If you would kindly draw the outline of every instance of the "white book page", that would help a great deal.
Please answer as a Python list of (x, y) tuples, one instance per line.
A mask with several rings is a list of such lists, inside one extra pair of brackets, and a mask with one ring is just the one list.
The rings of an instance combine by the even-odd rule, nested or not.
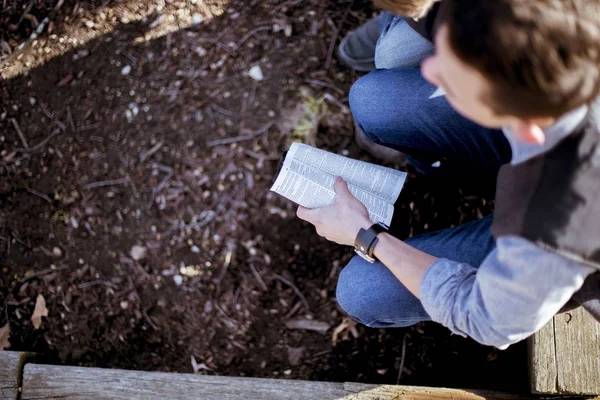
[(336, 176), (342, 176), (348, 183), (349, 189), (354, 196), (366, 206), (372, 221), (390, 225), (394, 210), (393, 204), (399, 195), (406, 178), (406, 173), (337, 155), (302, 144), (294, 143), (289, 150), (279, 174), (271, 190), (306, 208), (320, 208), (332, 204), (335, 199), (334, 182)]
[(407, 173), (389, 168), (353, 159), (332, 153), (299, 143), (293, 143), (289, 150), (286, 158), (291, 157), (295, 160), (327, 173), (333, 177), (340, 176), (351, 185), (356, 186), (392, 204), (394, 204), (398, 197), (406, 179)]

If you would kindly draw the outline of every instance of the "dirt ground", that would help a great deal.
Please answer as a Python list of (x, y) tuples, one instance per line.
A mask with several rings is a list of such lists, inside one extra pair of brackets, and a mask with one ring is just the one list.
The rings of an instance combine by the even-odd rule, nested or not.
[[(44, 31), (21, 54), (11, 56), (3, 63), (0, 96), (0, 326), (10, 329), (10, 349), (36, 351), (45, 355), (49, 362), (100, 367), (228, 375), (515, 390), (527, 389), (525, 348), (523, 343), (501, 352), (454, 335), (433, 322), (402, 329), (372, 329), (350, 322), (335, 304), (335, 285), (340, 271), (353, 253), (318, 237), (310, 227), (296, 218), (294, 205), (268, 191), (280, 156), (293, 139), (312, 141), (330, 151), (368, 160), (354, 145), (346, 95), (358, 75), (338, 63), (333, 50), (345, 33), (370, 17), (372, 10), (367, 1), (323, 0), (149, 1), (65, 3), (53, 18), (50, 32)], [(399, 200), (394, 222), (401, 237), (447, 227), (488, 215), (493, 207), (489, 199), (460, 188), (459, 183), (411, 175)], [(17, 30), (3, 29), (13, 48), (35, 30), (27, 18)], [(36, 329), (31, 319), (39, 294), (45, 300), (47, 312)], [(252, 79), (259, 66), (264, 80)], [(16, 10), (9, 21), (13, 26), (21, 11)], [(41, 12), (53, 9), (34, 2)], [(45, 314), (38, 304), (37, 316)]]

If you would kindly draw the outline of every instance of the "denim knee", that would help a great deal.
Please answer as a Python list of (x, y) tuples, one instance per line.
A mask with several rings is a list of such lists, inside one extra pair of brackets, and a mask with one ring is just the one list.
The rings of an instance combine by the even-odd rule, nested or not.
[(382, 116), (373, 109), (373, 105), (380, 103), (382, 94), (386, 93), (385, 88), (385, 81), (378, 79), (378, 71), (374, 71), (357, 80), (352, 86), (349, 95), (349, 104), (355, 122), (362, 128), (369, 139), (378, 143), (378, 138), (371, 132), (377, 131), (377, 127), (382, 124), (381, 118)]
[(429, 319), (419, 300), (400, 284), (390, 271), (380, 263), (371, 264), (356, 255), (342, 271), (339, 277), (336, 292), (337, 301), (342, 310), (354, 319), (363, 324), (372, 327), (399, 327), (408, 326)]

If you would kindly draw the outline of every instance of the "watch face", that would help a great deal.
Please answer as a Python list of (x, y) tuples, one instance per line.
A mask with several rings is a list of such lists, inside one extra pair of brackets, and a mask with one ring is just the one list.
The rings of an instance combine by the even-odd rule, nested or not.
[(362, 258), (370, 263), (374, 263), (376, 261), (375, 258), (370, 257), (366, 254), (356, 249), (355, 248), (355, 253), (357, 254)]

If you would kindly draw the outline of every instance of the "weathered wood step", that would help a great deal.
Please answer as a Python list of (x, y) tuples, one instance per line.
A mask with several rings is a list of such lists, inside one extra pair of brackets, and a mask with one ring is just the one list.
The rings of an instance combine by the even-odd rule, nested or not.
[(600, 323), (594, 320), (592, 316), (581, 308), (557, 315), (552, 320), (530, 339), (529, 345), (531, 392), (542, 394), (600, 395)]
[(453, 389), (348, 383), (317, 382), (255, 378), (218, 377), (187, 374), (148, 372), (27, 364), (24, 369), (22, 400), (57, 398), (64, 399), (161, 399), (176, 400), (180, 399), (227, 400), (331, 400), (335, 399), (354, 400), (379, 400), (466, 399), (527, 399), (522, 395), (513, 395), (482, 391), (472, 391)]

